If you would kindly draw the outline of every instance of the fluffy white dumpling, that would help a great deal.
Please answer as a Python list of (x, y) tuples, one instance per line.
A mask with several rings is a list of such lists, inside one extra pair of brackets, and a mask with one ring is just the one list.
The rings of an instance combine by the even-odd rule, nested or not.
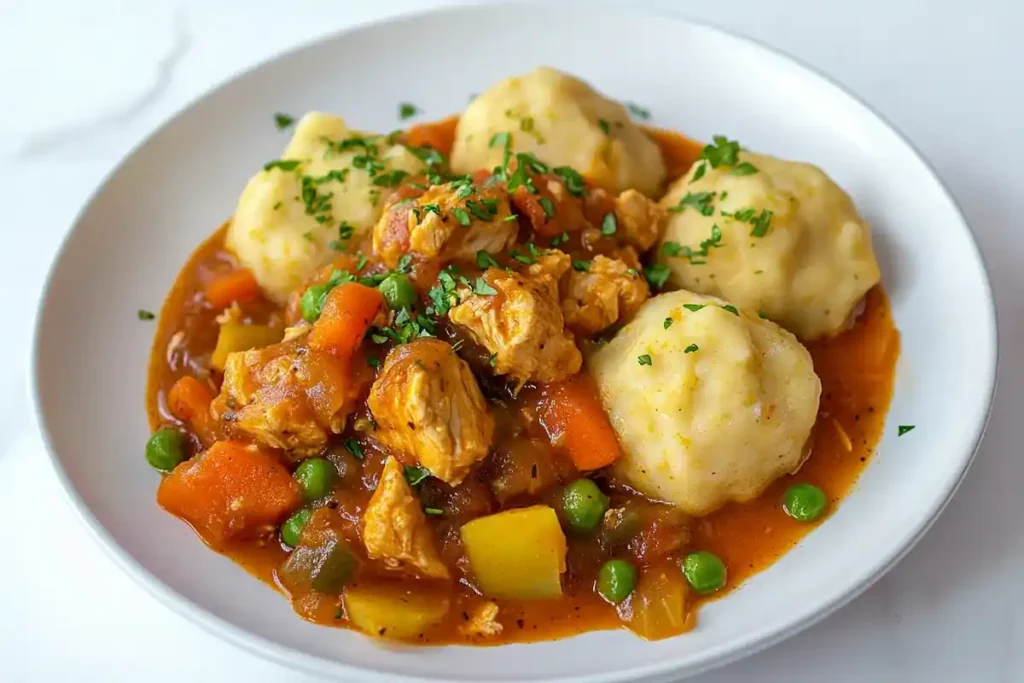
[(727, 502), (752, 500), (777, 478), (799, 467), (815, 419), (821, 390), (809, 353), (792, 334), (751, 312), (738, 310), (717, 299), (681, 290), (657, 296), (644, 304), (634, 319), (588, 359), (587, 367), (598, 385), (602, 400), (623, 448), (623, 457), (614, 465), (616, 472), (642, 493), (674, 504), (693, 516), (707, 514)]
[(741, 151), (737, 160), (746, 167), (698, 164), (671, 185), (660, 205), (671, 210), (659, 258), (671, 268), (671, 285), (724, 298), (737, 305), (761, 313), (807, 340), (833, 335), (842, 330), (852, 312), (868, 290), (880, 281), (880, 272), (872, 247), (869, 225), (859, 215), (849, 196), (816, 166)]
[(583, 81), (553, 69), (541, 66), (526, 74), (499, 82), (473, 100), (458, 122), (450, 163), (457, 173), (470, 173), (479, 169), (491, 169), (501, 164), (503, 152), (501, 146), (489, 147), (492, 136), (499, 132), (511, 132), (513, 151), (533, 153), (542, 161), (553, 166), (570, 166), (599, 185), (621, 191), (632, 187), (650, 196), (659, 194), (666, 175), (665, 165), (658, 147), (640, 128), (630, 121), (626, 110), (620, 103), (606, 98)]
[[(308, 280), (331, 256), (330, 242), (340, 239), (339, 229), (343, 221), (353, 228), (349, 243), (356, 244), (370, 231), (382, 212), (385, 195), (391, 191), (387, 185), (395, 172), (418, 173), (424, 164), (403, 146), (389, 144), (385, 137), (359, 133), (349, 129), (340, 117), (314, 112), (303, 116), (281, 158), (284, 166), (261, 171), (251, 179), (242, 194), (227, 234), (226, 243), (242, 264), (251, 270), (267, 295), (280, 302), (292, 291)], [(354, 144), (360, 139), (366, 144)]]

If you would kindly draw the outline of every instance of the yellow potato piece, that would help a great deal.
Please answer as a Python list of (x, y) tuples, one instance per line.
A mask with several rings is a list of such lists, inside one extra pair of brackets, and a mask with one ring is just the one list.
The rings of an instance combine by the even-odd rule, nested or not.
[(261, 325), (227, 322), (220, 326), (217, 343), (211, 359), (211, 364), (214, 368), (223, 371), (229, 354), (267, 346), (281, 341), (284, 332), (280, 329)]
[(629, 629), (646, 640), (658, 640), (678, 635), (692, 628), (692, 622), (686, 608), (687, 598), (687, 588), (682, 572), (675, 567), (649, 567), (642, 572), (639, 583), (631, 595), (617, 607), (618, 614)]
[(351, 623), (369, 635), (386, 638), (405, 639), (414, 638), (445, 617), (450, 607), (450, 599), (446, 593), (404, 588), (396, 584), (361, 583), (345, 587), (343, 595), (346, 614)]
[(565, 570), (566, 542), (555, 511), (548, 506), (538, 505), (530, 507), (510, 510), (476, 519), (464, 525), (460, 530), (463, 544), (479, 586), (485, 595), (498, 598), (519, 599), (547, 599), (562, 596), (560, 576)]

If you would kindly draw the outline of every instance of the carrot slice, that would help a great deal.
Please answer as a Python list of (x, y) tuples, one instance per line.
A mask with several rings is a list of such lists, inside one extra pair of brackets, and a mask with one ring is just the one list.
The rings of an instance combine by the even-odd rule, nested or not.
[(160, 484), (157, 495), (158, 503), (169, 512), (188, 522), (211, 547), (219, 548), (229, 541), (257, 534), (268, 525), (277, 525), (287, 514), (301, 506), (301, 493), (298, 483), (278, 460), (255, 447), (238, 442), (218, 441), (202, 454), (177, 466)]
[(621, 456), (621, 450), (615, 433), (607, 417), (592, 380), (587, 375), (579, 374), (561, 382), (547, 385), (541, 405), (541, 421), (553, 443), (564, 448), (578, 469), (582, 471), (594, 470), (611, 464)]
[(453, 116), (446, 119), (431, 123), (412, 125), (404, 135), (404, 142), (411, 146), (429, 146), (445, 155), (449, 155), (454, 142), (455, 130), (459, 117)]
[(236, 301), (242, 303), (253, 300), (259, 295), (260, 291), (258, 284), (253, 274), (248, 269), (238, 269), (218, 276), (206, 285), (205, 292), (206, 298), (214, 308), (226, 308)]
[(349, 359), (358, 347), (368, 329), (384, 304), (383, 297), (377, 289), (365, 286), (354, 282), (349, 282), (333, 288), (328, 294), (319, 319), (315, 322), (308, 338), (310, 348), (328, 352), (340, 358)]
[(210, 406), (214, 397), (213, 391), (206, 385), (194, 377), (186, 375), (177, 380), (169, 392), (167, 398), (168, 408), (173, 415), (184, 422), (188, 423), (195, 434), (204, 447), (210, 447), (219, 437), (219, 425), (213, 418), (210, 411)]

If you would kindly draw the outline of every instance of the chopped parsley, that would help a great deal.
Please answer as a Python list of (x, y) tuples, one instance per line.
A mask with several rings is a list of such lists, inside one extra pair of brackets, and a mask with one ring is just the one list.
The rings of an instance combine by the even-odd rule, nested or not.
[(588, 272), (593, 262), (592, 260), (577, 260), (572, 262), (572, 266), (574, 270), (581, 272)]
[(497, 208), (496, 204), (488, 203), (488, 200), (476, 201), (471, 200), (466, 202), (466, 208), (477, 218), (483, 221), (492, 221), (495, 217), (497, 212)]
[(411, 264), (413, 256), (407, 253), (400, 256), (397, 262), (397, 270), (401, 273), (408, 273), (409, 268)]
[(664, 329), (669, 329), (672, 325), (674, 321), (671, 317), (665, 317), (663, 325)]
[(683, 307), (692, 312), (696, 312), (704, 308), (707, 304), (684, 304)]
[(570, 167), (565, 166), (553, 168), (553, 172), (561, 178), (567, 190), (571, 195), (579, 197), (585, 194), (586, 190), (586, 186), (583, 177), (576, 171)]
[(294, 122), (294, 118), (288, 114), (280, 113), (275, 113), (274, 119), (277, 130), (284, 130), (291, 126)]
[(472, 221), (469, 215), (465, 210), (460, 207), (454, 207), (451, 212), (452, 214), (462, 226), (466, 226), (467, 227), (471, 225)]
[(678, 213), (683, 211), (688, 207), (694, 208), (705, 216), (710, 216), (714, 213), (714, 209), (711, 203), (715, 196), (715, 192), (702, 192), (698, 193), (687, 193), (677, 204), (669, 209), (672, 212)]
[(494, 267), (500, 267), (499, 262), (488, 252), (484, 250), (478, 250), (476, 254), (476, 260), (477, 266), (483, 269)]
[(628, 110), (635, 116), (643, 120), (647, 120), (651, 118), (651, 114), (649, 110), (633, 102), (627, 102), (626, 105)]
[(699, 158), (708, 162), (713, 169), (723, 165), (734, 166), (738, 164), (738, 154), (741, 148), (737, 141), (730, 141), (726, 136), (716, 135), (713, 138), (713, 143), (704, 147)]
[(273, 205), (272, 210), (278, 210), (282, 206), (282, 202), (278, 201)]
[(491, 367), (496, 367), (497, 361), (497, 355), (496, 353), (492, 353), (488, 358), (488, 362)]
[(695, 182), (699, 180), (705, 175), (707, 164), (703, 162), (700, 162), (695, 170), (694, 175), (690, 182), (691, 183)]
[(414, 104), (407, 102), (400, 103), (398, 109), (399, 117), (402, 121), (408, 119), (417, 115), (420, 111)]
[(648, 354), (644, 354), (637, 357), (638, 364), (642, 366), (646, 365), (647, 366), (652, 366), (653, 362), (651, 356)]
[(731, 215), (731, 217), (742, 222), (750, 222), (754, 217), (757, 211), (752, 207), (749, 207), (735, 211)]
[(607, 236), (611, 236), (615, 234), (617, 230), (617, 218), (613, 212), (609, 212), (604, 217), (602, 221), (601, 230), (602, 235)]
[(374, 185), (379, 187), (396, 188), (410, 173), (400, 169), (395, 169), (389, 172), (380, 174), (375, 177), (373, 181)]
[(720, 305), (722, 309), (734, 314), (735, 315), (739, 316), (739, 311), (735, 306), (728, 304)]
[(433, 507), (424, 507), (423, 510), (426, 515), (431, 516), (440, 516), (444, 514), (443, 510), (439, 508)]
[(663, 243), (661, 249), (662, 253), (668, 256), (686, 258), (691, 265), (701, 265), (706, 263), (704, 259), (709, 255), (710, 249), (720, 247), (723, 235), (718, 225), (714, 224), (711, 229), (711, 234), (708, 239), (702, 241), (697, 249), (671, 241)]
[(366, 360), (368, 365), (372, 368), (376, 369), (381, 366), (381, 362), (379, 358), (368, 356)]
[(304, 233), (303, 233), (302, 237), (306, 240), (311, 242), (315, 240), (314, 239), (312, 232), (308, 231)]
[(520, 253), (513, 249), (508, 252), (512, 257), (515, 260), (526, 265), (532, 265), (537, 263), (537, 259), (532, 256), (525, 254)]
[(645, 278), (650, 285), (656, 289), (662, 288), (666, 283), (671, 273), (670, 268), (664, 264), (656, 263), (644, 269), (644, 274)]
[(430, 471), (424, 467), (420, 466), (404, 466), (404, 477), (410, 486), (416, 486), (431, 476)]
[(610, 135), (610, 125), (608, 121), (604, 119), (599, 119), (598, 124), (601, 129), (605, 135)]
[(352, 455), (358, 459), (364, 459), (364, 452), (358, 441), (350, 438), (343, 441), (343, 445)]
[(771, 220), (773, 213), (771, 210), (763, 209), (757, 217), (750, 221), (753, 226), (750, 236), (760, 238), (765, 236), (769, 229)]
[(155, 319), (156, 315), (152, 312), (144, 309), (138, 309), (137, 314), (138, 319), (142, 321), (149, 321)]
[(742, 162), (729, 171), (730, 175), (742, 176), (751, 175), (757, 173), (758, 169), (748, 162)]
[(263, 167), (263, 171), (269, 171), (276, 168), (286, 172), (295, 170), (299, 165), (301, 163), (297, 160), (275, 160), (266, 163)]
[(482, 277), (478, 277), (475, 282), (472, 289), (473, 294), (489, 296), (497, 294), (497, 290), (487, 283)]
[(569, 238), (568, 232), (563, 232), (558, 235), (552, 238), (550, 245), (552, 247), (556, 247), (567, 242)]
[(687, 346), (684, 350), (684, 353), (687, 354), (695, 352), (699, 350), (699, 346), (696, 344), (691, 343), (691, 344)]
[(902, 436), (907, 433), (915, 429), (916, 425), (898, 425), (897, 436)]
[(538, 200), (541, 207), (545, 214), (546, 218), (550, 218), (554, 217), (555, 213), (555, 208), (554, 204), (550, 198), (543, 197)]

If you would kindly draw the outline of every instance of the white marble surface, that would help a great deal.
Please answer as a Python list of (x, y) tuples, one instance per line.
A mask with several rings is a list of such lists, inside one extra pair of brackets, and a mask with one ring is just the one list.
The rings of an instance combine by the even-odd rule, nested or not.
[[(251, 63), (347, 24), (437, 4), (430, 1), (291, 0), (287, 2), (152, 0), (32, 1), (0, 0), (0, 237), (0, 288), (8, 331), (0, 340), (0, 619), (0, 681), (304, 681), (309, 680), (223, 644), (160, 606), (116, 569), (71, 516), (30, 425), (23, 389), (31, 318), (47, 264), (81, 204), (121, 155), (182, 105)], [(900, 127), (933, 163), (956, 197), (978, 237), (993, 277), (1000, 319), (1000, 387), (987, 438), (962, 489), (930, 533), (901, 564), (859, 599), (819, 625), (774, 648), (697, 679), (701, 683), (803, 681), (990, 681), (1008, 683), (1024, 680), (1024, 465), (1020, 447), (1024, 383), (1024, 228), (1016, 205), (1024, 195), (1024, 80), (1024, 5), (1016, 0), (966, 2), (867, 0), (856, 2), (725, 0), (698, 3), (664, 1), (656, 3), (749, 34), (815, 65), (857, 92)], [(950, 310), (950, 333), (956, 333), (956, 310)], [(639, 39), (625, 49), (644, 49)]]

